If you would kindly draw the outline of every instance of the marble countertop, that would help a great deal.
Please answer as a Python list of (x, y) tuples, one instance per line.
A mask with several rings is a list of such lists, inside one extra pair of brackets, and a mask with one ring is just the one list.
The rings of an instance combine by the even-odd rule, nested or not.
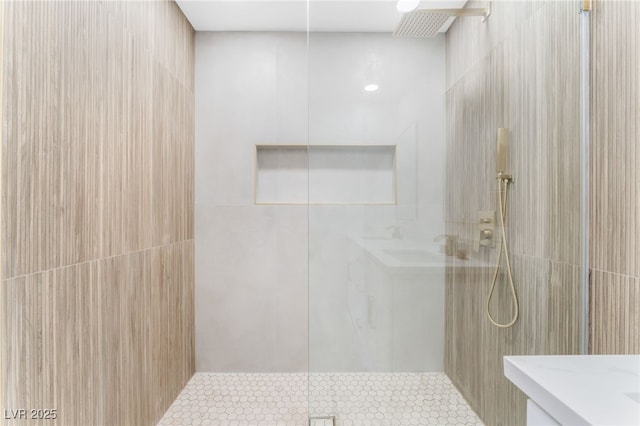
[(578, 355), (574, 356), (504, 356), (504, 375), (524, 392), (543, 409), (563, 425), (640, 425), (640, 355)]
[(429, 241), (405, 239), (396, 239), (374, 236), (350, 236), (351, 240), (360, 247), (385, 268), (396, 270), (417, 272), (432, 269), (444, 270), (445, 266), (465, 268), (480, 267), (484, 268), (492, 266), (475, 259), (460, 259), (445, 255), (437, 244)]

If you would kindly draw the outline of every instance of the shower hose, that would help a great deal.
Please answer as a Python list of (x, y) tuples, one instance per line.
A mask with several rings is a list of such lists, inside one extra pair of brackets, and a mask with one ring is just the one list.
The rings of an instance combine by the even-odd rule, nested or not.
[[(505, 221), (507, 202), (508, 187), (510, 179), (498, 177), (498, 197), (500, 216), (500, 223), (502, 231), (502, 244), (498, 246), (498, 251), (495, 271), (493, 277), (490, 291), (487, 299), (486, 308), (486, 312), (491, 323), (500, 328), (507, 328), (513, 326), (518, 319), (519, 311), (517, 295), (515, 289), (510, 263), (505, 228)], [(505, 254), (506, 264), (510, 288), (515, 309), (514, 314), (510, 322), (502, 324), (496, 321), (492, 316), (490, 310), (490, 302), (496, 285), (502, 253), (503, 245)], [(502, 185), (504, 182), (504, 198), (502, 195)]]

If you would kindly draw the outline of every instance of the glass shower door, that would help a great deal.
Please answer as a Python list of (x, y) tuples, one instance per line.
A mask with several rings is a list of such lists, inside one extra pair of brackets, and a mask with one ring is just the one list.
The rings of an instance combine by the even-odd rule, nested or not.
[[(310, 418), (336, 417), (337, 424), (386, 425), (404, 417), (407, 422), (428, 416), (423, 402), (432, 395), (428, 389), (446, 386), (443, 370), (444, 344), (444, 282), (446, 262), (444, 228), (444, 40), (442, 36), (431, 39), (393, 38), (390, 33), (356, 33), (314, 32), (314, 3), (310, 4), (310, 31), (308, 37), (309, 101), (308, 191), (309, 201), (309, 410)], [(460, 257), (468, 248), (460, 246)]]
[[(586, 248), (586, 152), (581, 159), (580, 74), (580, 19), (576, 2), (493, 2), (491, 17), (483, 22), (477, 17), (459, 18), (447, 31), (430, 38), (393, 37), (391, 32), (372, 33), (344, 27), (344, 32), (330, 32), (322, 27), (323, 1), (308, 1), (308, 158), (309, 416), (335, 418), (338, 425), (476, 424), (480, 421), (469, 405), (490, 424), (523, 424), (524, 398), (503, 375), (504, 355), (575, 354), (583, 350), (587, 325), (585, 304)], [(498, 187), (496, 137), (502, 127), (509, 140), (506, 170), (514, 179), (508, 186), (505, 225), (500, 225), (498, 196), (506, 190)], [(498, 323), (510, 323), (516, 310), (503, 250), (507, 245), (520, 311), (513, 327), (498, 328), (487, 318), (488, 309)], [(487, 300), (499, 258), (494, 296)]]

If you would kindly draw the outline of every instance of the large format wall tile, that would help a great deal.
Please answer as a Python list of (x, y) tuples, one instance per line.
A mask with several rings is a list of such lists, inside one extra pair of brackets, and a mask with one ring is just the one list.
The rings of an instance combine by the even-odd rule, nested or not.
[[(446, 331), (445, 370), (486, 424), (521, 424), (525, 422), (525, 396), (504, 377), (502, 361), (504, 355), (531, 354), (570, 354), (579, 352), (580, 313), (579, 306), (580, 191), (579, 158), (579, 80), (571, 77), (578, 74), (579, 44), (579, 18), (575, 4), (568, 2), (512, 2), (508, 3), (494, 2), (492, 15), (486, 25), (472, 19), (458, 19), (447, 33), (448, 82), (447, 101), (447, 196), (445, 214), (448, 235), (456, 235), (464, 244), (471, 244), (475, 237), (478, 211), (498, 209), (495, 159), (497, 128), (509, 128), (508, 171), (514, 175), (514, 182), (509, 186), (506, 231), (521, 316), (512, 328), (500, 329), (493, 326), (486, 317), (485, 308), (493, 272), (491, 265), (485, 270), (448, 268), (446, 283)], [(503, 260), (499, 283), (489, 308), (501, 323), (511, 319), (512, 304)], [(490, 265), (495, 263), (495, 248), (482, 248), (476, 255)]]
[(4, 3), (2, 115), (2, 407), (7, 409), (30, 408), (58, 409), (60, 425), (150, 425), (156, 422), (194, 372), (193, 264), (194, 32), (174, 2), (29, 1)]
[(591, 279), (591, 353), (640, 353), (640, 316), (638, 312), (640, 300), (640, 173), (637, 168), (640, 163), (640, 58), (640, 3), (632, 1), (596, 1), (594, 5), (591, 36), (591, 187), (591, 245), (590, 262), (593, 269)]
[[(432, 238), (442, 233), (443, 136), (444, 38), (424, 39), (401, 39), (374, 33), (314, 33), (307, 38), (304, 33), (197, 33), (196, 106), (196, 320), (197, 370), (202, 371), (251, 371), (360, 370), (370, 368), (371, 353), (359, 341), (358, 327), (347, 313), (350, 235), (383, 232), (392, 224), (401, 225), (404, 236)], [(254, 205), (256, 144), (302, 144), (323, 145), (397, 145), (399, 205)], [(306, 202), (306, 182), (281, 179), (272, 194), (302, 193)], [(371, 78), (381, 85), (380, 94), (364, 93), (363, 83)], [(307, 161), (292, 165), (294, 178), (307, 178)], [(345, 165), (342, 160), (321, 171), (341, 177)]]
[(307, 231), (308, 227), (307, 206), (198, 206), (196, 250), (196, 272), (198, 276), (198, 296), (196, 302), (197, 339), (196, 346), (198, 369), (208, 371), (303, 371), (307, 369), (308, 317)]
[(151, 424), (157, 421), (191, 376), (194, 368), (193, 337), (193, 242), (185, 242), (29, 275), (3, 281), (2, 293), (4, 319), (2, 332), (5, 337), (3, 348), (3, 383), (6, 408), (55, 408), (59, 411), (58, 425), (118, 424)]
[[(505, 40), (510, 38), (515, 31), (519, 30), (521, 24), (537, 12), (539, 8), (543, 6), (543, 2), (535, 1), (519, 1), (515, 2), (501, 2), (497, 5), (493, 3), (490, 18), (484, 22), (480, 19), (471, 18), (462, 20), (463, 24), (459, 23), (447, 33), (447, 90), (453, 86), (470, 71), (496, 47)], [(473, 0), (467, 2), (466, 7), (471, 8), (484, 8), (488, 3), (483, 0)]]
[[(3, 204), (3, 275), (7, 278), (193, 238), (192, 210), (193, 200), (193, 96), (189, 81), (179, 81), (148, 51), (149, 46), (132, 34), (98, 2), (11, 2), (6, 5), (6, 29), (4, 61), (3, 172), (6, 177), (2, 190)], [(194, 50), (187, 44), (181, 50)]]
[(591, 334), (590, 351), (595, 354), (636, 354), (640, 353), (640, 309), (640, 279), (632, 277), (600, 271), (593, 271), (591, 278), (591, 313), (590, 330)]
[(593, 219), (591, 223), (592, 246), (591, 261), (593, 269), (640, 277), (640, 238), (640, 173), (637, 168), (640, 161), (639, 133), (640, 129), (640, 78), (637, 73), (640, 66), (640, 32), (635, 25), (640, 21), (640, 4), (630, 1), (615, 2), (596, 2), (593, 13), (591, 101), (592, 117), (592, 150), (591, 163), (592, 173), (591, 212)]
[[(579, 336), (576, 330), (580, 313), (578, 306), (565, 306), (563, 302), (579, 298), (579, 267), (557, 263), (544, 259), (513, 255), (512, 260), (514, 279), (520, 303), (520, 319), (511, 329), (499, 329), (489, 324), (486, 315), (486, 300), (489, 293), (493, 271), (491, 267), (485, 269), (451, 268), (447, 271), (445, 300), (455, 300), (456, 304), (446, 303), (446, 326), (445, 371), (485, 422), (492, 424), (523, 424), (525, 416), (525, 396), (504, 377), (502, 356), (506, 355), (567, 354), (576, 353), (579, 349)], [(512, 313), (512, 302), (504, 272), (500, 277), (490, 307), (493, 317), (502, 322), (508, 322)]]

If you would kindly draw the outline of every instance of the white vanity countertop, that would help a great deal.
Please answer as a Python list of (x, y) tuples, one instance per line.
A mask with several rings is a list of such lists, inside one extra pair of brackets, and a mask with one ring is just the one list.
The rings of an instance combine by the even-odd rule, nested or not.
[(584, 356), (504, 356), (504, 375), (524, 392), (543, 409), (563, 425), (640, 425), (640, 355), (588, 355)]
[(417, 240), (403, 239), (395, 239), (372, 236), (350, 236), (351, 240), (366, 252), (384, 267), (396, 270), (419, 272), (434, 268), (444, 270), (445, 266), (465, 268), (479, 267), (484, 268), (489, 266), (481, 261), (471, 259), (463, 260), (452, 257), (448, 257), (440, 251), (440, 247), (436, 243)]

